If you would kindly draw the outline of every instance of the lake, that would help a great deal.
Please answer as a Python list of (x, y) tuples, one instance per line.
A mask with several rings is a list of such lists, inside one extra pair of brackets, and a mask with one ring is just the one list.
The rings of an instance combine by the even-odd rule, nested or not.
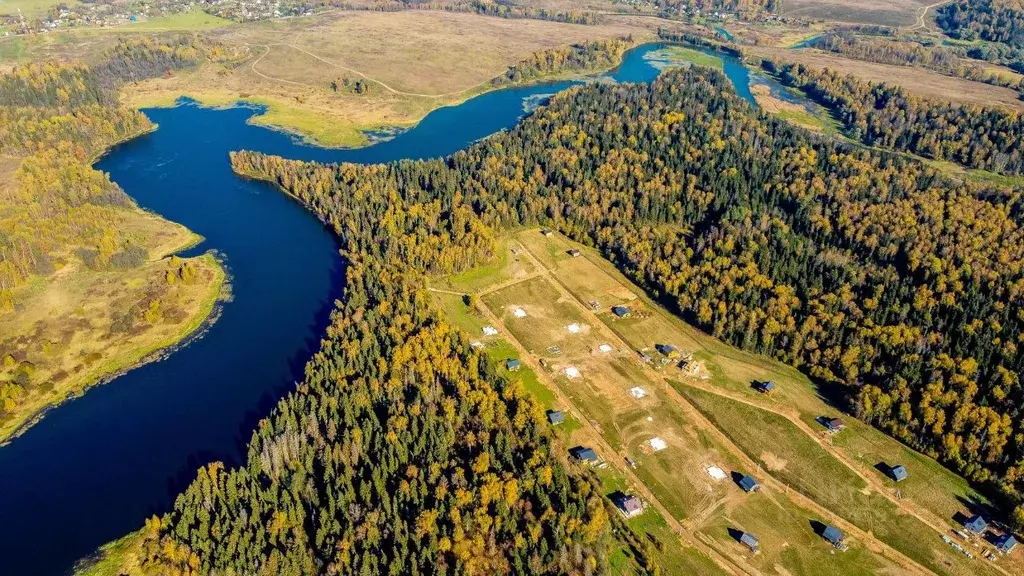
[[(146, 516), (163, 513), (201, 465), (218, 460), (237, 465), (256, 422), (300, 379), (305, 362), (317, 347), (334, 300), (343, 288), (343, 266), (335, 242), (320, 223), (295, 202), (265, 184), (234, 177), (227, 158), (230, 150), (249, 149), (296, 159), (371, 163), (448, 155), (485, 136), (513, 126), (531, 103), (579, 82), (558, 82), (493, 91), (455, 106), (435, 110), (413, 128), (386, 142), (355, 150), (326, 149), (302, 144), (286, 134), (246, 124), (258, 110), (247, 106), (216, 110), (185, 103), (174, 108), (144, 110), (160, 129), (115, 148), (96, 164), (142, 206), (201, 234), (206, 240), (189, 254), (215, 249), (224, 259), (231, 278), (233, 299), (222, 307), (221, 316), (204, 335), (159, 361), (137, 368), (49, 412), (44, 419), (0, 451), (0, 573), (21, 576), (61, 574), (99, 546), (140, 527)], [(659, 74), (643, 57), (661, 45), (645, 45), (627, 53), (620, 68), (607, 75), (617, 81), (649, 81)], [(747, 71), (725, 70), (749, 98)]]

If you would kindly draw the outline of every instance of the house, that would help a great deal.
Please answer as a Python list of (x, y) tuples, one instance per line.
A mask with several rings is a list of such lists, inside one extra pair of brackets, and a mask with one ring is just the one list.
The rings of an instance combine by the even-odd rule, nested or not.
[(773, 381), (765, 381), (756, 383), (756, 389), (760, 392), (767, 395), (771, 395), (775, 390), (776, 386)]
[(520, 360), (516, 359), (507, 359), (506, 362), (506, 369), (510, 371), (518, 371), (520, 368)]
[(660, 353), (669, 358), (673, 358), (678, 357), (679, 353), (678, 349), (674, 345), (668, 344), (656, 344), (655, 347)]
[(565, 419), (564, 412), (560, 411), (551, 410), (547, 412), (547, 417), (550, 424), (555, 425), (563, 423)]
[(577, 249), (571, 249), (566, 252), (573, 258), (579, 257), (583, 254), (582, 253), (581, 251)]
[(831, 525), (827, 525), (822, 532), (822, 537), (836, 547), (839, 548), (843, 546), (845, 538), (841, 531), (836, 527)]
[(738, 482), (739, 486), (747, 493), (758, 491), (760, 487), (758, 483), (752, 476), (748, 475), (744, 475)]
[(987, 528), (987, 522), (979, 515), (974, 515), (964, 523), (965, 528), (971, 532), (977, 534), (983, 534)]
[(1006, 554), (1011, 553), (1018, 543), (1012, 534), (1004, 534), (996, 539), (995, 546), (1001, 553)]
[(908, 473), (906, 469), (903, 465), (898, 465), (889, 468), (889, 477), (896, 482), (900, 482), (908, 478)]
[(751, 551), (756, 553), (759, 552), (759, 541), (757, 537), (747, 532), (742, 532), (740, 536), (739, 541), (747, 546)]
[(541, 234), (546, 237), (552, 237), (553, 233), (550, 229), (544, 228), (545, 229), (541, 229)]
[(622, 515), (627, 518), (632, 518), (640, 514), (644, 511), (644, 505), (641, 499), (634, 495), (627, 495), (620, 492), (612, 496), (613, 503)]
[(593, 449), (581, 446), (577, 446), (569, 450), (570, 455), (578, 462), (582, 463), (593, 464), (598, 462), (599, 460)]
[(629, 308), (625, 306), (620, 305), (616, 305), (611, 308), (612, 313), (619, 318), (624, 318), (629, 316), (630, 312)]
[(839, 418), (823, 418), (822, 423), (827, 430), (831, 433), (837, 433), (841, 431), (845, 428), (845, 423)]

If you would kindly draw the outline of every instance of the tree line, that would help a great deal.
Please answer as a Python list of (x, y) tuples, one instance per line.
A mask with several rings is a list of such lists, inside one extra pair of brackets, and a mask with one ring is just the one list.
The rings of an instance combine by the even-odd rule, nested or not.
[(272, 180), (305, 202), (338, 236), (347, 265), (347, 281), (319, 350), (307, 365), (303, 381), (258, 426), (249, 443), (245, 464), (230, 470), (216, 463), (200, 469), (196, 480), (176, 499), (172, 512), (147, 522), (141, 564), (146, 573), (165, 575), (232, 574), (270, 575), (345, 574), (599, 574), (608, 570), (609, 513), (593, 481), (577, 469), (566, 467), (553, 450), (541, 407), (520, 384), (499, 376), (496, 364), (471, 346), (467, 336), (451, 327), (432, 306), (423, 275), (448, 273), (486, 262), (494, 256), (494, 236), (468, 206), (439, 198), (404, 194), (398, 187), (372, 188), (360, 184), (365, 171), (389, 173), (392, 166), (326, 167), (241, 152), (231, 155), (232, 166), (240, 174)]
[(598, 40), (538, 51), (534, 53), (528, 58), (509, 67), (506, 73), (493, 79), (491, 84), (498, 86), (523, 82), (543, 76), (571, 72), (579, 72), (609, 68), (619, 63), (624, 52), (634, 44), (631, 36), (604, 40)]
[[(1024, 81), (1016, 81), (990, 71), (983, 64), (961, 57), (956, 50), (938, 45), (926, 46), (916, 42), (886, 39), (864, 38), (845, 31), (838, 31), (821, 35), (811, 42), (812, 47), (860, 60), (895, 65), (906, 65), (930, 69), (948, 75), (1024, 91)], [(981, 60), (993, 60), (978, 54)], [(971, 56), (973, 52), (965, 51), (967, 56)]]
[[(857, 415), (943, 462), (1000, 496), (1019, 527), (1024, 520), (1024, 431), (1022, 427), (1024, 310), (1024, 200), (1020, 191), (950, 181), (917, 161), (818, 137), (758, 111), (739, 99), (722, 73), (694, 68), (666, 73), (650, 85), (585, 86), (562, 93), (515, 128), (446, 159), (375, 166), (309, 164), (253, 154), (235, 155), (238, 171), (274, 182), (299, 197), (336, 229), (349, 227), (348, 217), (361, 214), (353, 201), (399, 205), (413, 201), (459, 217), (452, 237), (467, 229), (487, 233), (530, 225), (553, 226), (582, 243), (597, 247), (626, 274), (693, 324), (734, 345), (793, 364), (824, 385), (839, 387)], [(472, 259), (464, 248), (431, 259), (425, 231), (399, 241), (387, 233), (363, 246), (399, 250), (398, 264), (414, 259), (423, 270), (441, 271)], [(431, 230), (445, 230), (433, 216), (425, 218)]]
[(937, 24), (948, 34), (956, 38), (969, 41), (977, 39), (1005, 44), (1017, 47), (1024, 47), (1024, 4), (1019, 0), (958, 0), (940, 6), (937, 10)]
[(967, 167), (1013, 175), (1024, 174), (1024, 120), (1019, 111), (996, 107), (961, 104), (913, 95), (900, 87), (882, 83), (867, 82), (826, 69), (813, 69), (800, 64), (780, 64), (765, 59), (762, 67), (788, 85), (799, 89), (831, 110), (844, 126), (849, 136), (867, 145), (908, 152), (932, 159), (951, 161)]

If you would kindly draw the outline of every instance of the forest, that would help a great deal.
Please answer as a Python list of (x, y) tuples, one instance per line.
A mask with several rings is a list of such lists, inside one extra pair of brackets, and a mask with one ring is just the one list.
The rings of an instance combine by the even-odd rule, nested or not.
[(1015, 47), (1024, 47), (1024, 4), (1019, 0), (958, 0), (937, 7), (937, 24), (948, 34), (956, 38), (969, 41), (979, 39), (991, 42), (1003, 43)]
[[(1017, 528), (1024, 526), (1024, 432), (1021, 422), (1024, 327), (1024, 241), (1022, 192), (953, 181), (916, 161), (815, 136), (758, 111), (737, 97), (722, 73), (697, 68), (669, 72), (649, 85), (592, 85), (563, 92), (515, 128), (446, 159), (373, 166), (308, 164), (246, 152), (232, 156), (236, 172), (272, 181), (299, 198), (331, 226), (345, 234), (353, 252), (388, 254), (384, 263), (436, 273), (485, 259), (492, 234), (526, 225), (548, 225), (601, 250), (619, 268), (688, 321), (731, 344), (796, 365), (824, 387), (840, 391), (856, 415), (946, 463), (997, 496)], [(179, 522), (196, 497), (184, 498), (161, 524), (161, 533), (198, 554), (201, 563), (234, 548), (219, 529), (215, 540), (200, 545)], [(371, 210), (387, 214), (375, 237), (352, 239)], [(265, 440), (262, 426), (249, 455), (248, 474), (269, 474), (267, 464), (254, 461)], [(209, 515), (242, 514), (214, 505)], [(311, 418), (312, 408), (293, 417)]]
[[(216, 463), (200, 469), (197, 479), (178, 497), (170, 514), (147, 521), (141, 566), (149, 573), (164, 575), (220, 574), (282, 575), (315, 574), (595, 574), (607, 571), (610, 519), (602, 496), (582, 470), (565, 466), (553, 450), (542, 409), (519, 382), (499, 377), (495, 365), (433, 310), (423, 275), (456, 272), (494, 257), (494, 235), (467, 206), (362, 186), (344, 187), (367, 170), (384, 172), (387, 167), (345, 167), (338, 174), (327, 168), (288, 188), (315, 209), (338, 236), (347, 264), (347, 282), (317, 354), (308, 362), (303, 381), (258, 427), (249, 442), (245, 466), (230, 470)], [(233, 153), (232, 164), (242, 175), (267, 176), (262, 156)]]
[(844, 75), (827, 69), (821, 70), (809, 68), (801, 64), (779, 64), (765, 59), (762, 67), (788, 85), (799, 89), (832, 111), (845, 128), (849, 136), (867, 145), (913, 153), (930, 159), (953, 162), (969, 168), (976, 168), (1009, 175), (1024, 174), (1024, 119), (1019, 112), (1000, 108), (961, 104), (915, 96), (899, 86), (863, 81), (851, 75)]
[(531, 57), (509, 67), (506, 73), (493, 79), (491, 84), (498, 86), (527, 81), (535, 78), (570, 72), (579, 72), (613, 67), (620, 62), (624, 52), (633, 45), (633, 39), (628, 37), (598, 40), (535, 52)]

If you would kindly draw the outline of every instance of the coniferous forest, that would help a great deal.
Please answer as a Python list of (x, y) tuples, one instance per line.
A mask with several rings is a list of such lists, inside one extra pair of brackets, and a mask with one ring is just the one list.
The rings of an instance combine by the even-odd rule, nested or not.
[(239, 151), (231, 159), (237, 173), (274, 182), (303, 202), (340, 236), (349, 265), (349, 282), (320, 351), (308, 366), (305, 381), (258, 427), (241, 470), (206, 467), (165, 517), (149, 522), (145, 564), (164, 573), (359, 573), (600, 572), (606, 565), (607, 518), (591, 485), (553, 458), (537, 410), (521, 389), (505, 382), (428, 306), (422, 276), (460, 270), (491, 258), (495, 233), (525, 225), (547, 224), (603, 251), (618, 267), (692, 323), (733, 344), (794, 364), (825, 385), (839, 388), (859, 416), (998, 492), (1019, 526), (1024, 475), (1021, 426), (1024, 263), (1021, 192), (951, 181), (915, 161), (826, 140), (758, 112), (734, 95), (727, 79), (716, 71), (693, 69), (667, 73), (650, 85), (592, 85), (567, 91), (513, 129), (444, 160), (401, 162), (389, 165), (319, 165)]
[(851, 75), (845, 75), (826, 69), (813, 69), (800, 64), (781, 64), (766, 60), (761, 66), (788, 85), (799, 89), (834, 112), (851, 137), (867, 145), (908, 152), (932, 159), (951, 161), (969, 168), (982, 169), (1009, 175), (1024, 174), (1024, 117), (1016, 110), (955, 103), (915, 96), (898, 86), (863, 81)]

